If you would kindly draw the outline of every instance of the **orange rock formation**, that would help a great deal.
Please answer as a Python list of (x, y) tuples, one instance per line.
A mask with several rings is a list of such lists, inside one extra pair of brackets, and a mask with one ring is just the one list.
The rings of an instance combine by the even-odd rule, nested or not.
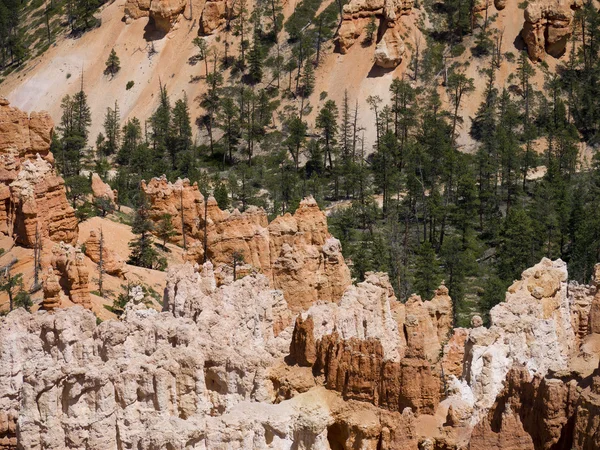
[(8, 101), (0, 98), (0, 232), (15, 237), (16, 241), (25, 246), (34, 246), (37, 234), (41, 238), (49, 238), (54, 241), (72, 243), (76, 241), (78, 230), (77, 220), (73, 209), (68, 203), (63, 179), (57, 175), (53, 167), (54, 159), (49, 150), (53, 125), (48, 113), (33, 113), (29, 115), (15, 108), (10, 107)]

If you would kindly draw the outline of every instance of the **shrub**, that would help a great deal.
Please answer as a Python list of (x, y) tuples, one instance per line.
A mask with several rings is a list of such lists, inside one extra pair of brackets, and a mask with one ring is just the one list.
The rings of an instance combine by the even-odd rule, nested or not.
[(135, 84), (133, 80), (131, 80), (127, 82), (126, 86), (126, 90), (130, 90), (134, 85)]

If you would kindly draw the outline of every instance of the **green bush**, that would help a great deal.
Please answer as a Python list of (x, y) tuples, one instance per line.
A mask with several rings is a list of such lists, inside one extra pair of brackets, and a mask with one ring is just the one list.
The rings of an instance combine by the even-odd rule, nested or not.
[(134, 85), (135, 84), (133, 80), (131, 80), (127, 82), (126, 86), (126, 90), (130, 90)]

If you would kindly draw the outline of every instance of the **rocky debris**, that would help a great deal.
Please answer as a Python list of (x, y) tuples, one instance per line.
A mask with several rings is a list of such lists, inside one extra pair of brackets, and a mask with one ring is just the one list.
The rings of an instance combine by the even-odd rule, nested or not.
[[(326, 217), (313, 198), (303, 199), (294, 215), (286, 214), (275, 219), (270, 224), (264, 209), (251, 206), (242, 213), (238, 211), (222, 211), (214, 198), (210, 197), (206, 203), (196, 184), (192, 185), (185, 179), (170, 184), (164, 176), (141, 184), (151, 207), (150, 216), (156, 224), (167, 214), (171, 215), (175, 231), (172, 241), (187, 248), (187, 260), (200, 263), (204, 262), (204, 233), (206, 228), (207, 257), (215, 266), (215, 271), (219, 272), (221, 266), (232, 266), (234, 254), (243, 256), (244, 273), (251, 273), (253, 268), (265, 275), (274, 288), (282, 290), (289, 308), (294, 312), (304, 311), (318, 300), (333, 301), (339, 300), (347, 286), (351, 284), (350, 272), (344, 260), (339, 242), (329, 234)], [(229, 279), (225, 276), (219, 279)]]
[(109, 185), (102, 180), (98, 174), (93, 173), (91, 179), (91, 184), (92, 192), (94, 199), (108, 199), (112, 203), (116, 205), (117, 201), (117, 190), (111, 189)]
[(143, 17), (150, 17), (154, 22), (157, 29), (166, 32), (170, 31), (172, 24), (176, 21), (178, 17), (185, 9), (187, 4), (187, 0), (127, 0), (124, 9), (125, 16), (127, 20), (137, 19)]
[(42, 308), (47, 311), (52, 311), (60, 307), (61, 301), (60, 297), (60, 293), (62, 290), (59, 281), (59, 279), (56, 275), (53, 268), (49, 267), (43, 281), (43, 297)]
[(63, 179), (57, 175), (53, 167), (53, 157), (49, 150), (53, 125), (47, 113), (33, 113), (29, 116), (17, 109), (10, 107), (7, 101), (1, 101), (0, 106), (0, 232), (14, 237), (19, 244), (30, 247), (34, 246), (37, 239), (49, 238), (55, 242), (73, 243), (77, 240), (78, 225), (73, 208), (68, 203)]
[[(119, 255), (108, 247), (110, 241), (105, 239), (102, 246), (102, 259), (104, 272), (114, 276), (123, 277), (124, 273), (125, 263)], [(93, 262), (98, 263), (100, 262), (100, 232), (92, 230), (88, 238), (84, 243), (85, 251), (85, 255), (89, 257)]]
[(529, 56), (534, 61), (540, 61), (544, 59), (545, 53), (557, 58), (564, 54), (567, 42), (572, 32), (573, 10), (570, 8), (578, 6), (570, 0), (537, 0), (530, 3), (525, 10), (524, 17), (525, 21), (521, 33), (522, 38), (525, 42)]
[(379, 23), (379, 28), (385, 30), (377, 36), (378, 41), (375, 51), (375, 64), (384, 68), (394, 68), (401, 62), (405, 49), (404, 43), (400, 35), (400, 16), (410, 14), (413, 4), (412, 0), (353, 0), (343, 7), (343, 19), (338, 36), (338, 43), (341, 54), (345, 54), (361, 35), (372, 17)]
[(61, 242), (53, 247), (52, 252), (53, 255), (51, 263), (54, 271), (59, 277), (59, 283), (62, 289), (72, 302), (85, 308), (91, 309), (91, 300), (89, 290), (89, 271), (84, 262), (84, 256), (80, 249)]

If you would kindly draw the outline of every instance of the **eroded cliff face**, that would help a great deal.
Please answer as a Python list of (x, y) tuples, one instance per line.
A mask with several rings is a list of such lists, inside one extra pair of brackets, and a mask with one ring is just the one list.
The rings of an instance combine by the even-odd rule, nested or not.
[(524, 14), (524, 23), (521, 35), (526, 44), (529, 57), (534, 61), (542, 61), (546, 53), (557, 58), (564, 54), (568, 40), (572, 34), (574, 10), (582, 4), (576, 0), (537, 0), (528, 4)]
[(222, 275), (219, 281), (230, 277), (224, 267), (232, 265), (233, 254), (241, 254), (243, 258), (242, 270), (246, 273), (257, 271), (265, 275), (273, 288), (282, 290), (290, 311), (297, 312), (305, 310), (318, 300), (338, 301), (351, 282), (350, 272), (343, 258), (339, 241), (328, 233), (326, 217), (312, 198), (303, 199), (294, 215), (289, 214), (276, 218), (269, 224), (265, 210), (251, 206), (243, 213), (222, 211), (212, 196), (206, 203), (196, 184), (192, 185), (186, 180), (180, 180), (170, 184), (164, 176), (142, 184), (142, 188), (151, 206), (150, 216), (157, 224), (167, 213), (171, 216), (175, 231), (172, 241), (187, 248), (187, 260), (200, 263), (204, 262), (204, 235), (206, 230), (206, 256)]
[(173, 24), (185, 9), (188, 2), (185, 0), (127, 0), (124, 10), (126, 19), (137, 19), (143, 17), (150, 17), (158, 30), (168, 32)]
[(351, 0), (343, 9), (343, 16), (338, 38), (339, 49), (342, 54), (347, 53), (349, 49), (363, 33), (369, 22), (373, 19), (378, 26), (374, 38), (377, 42), (374, 56), (375, 64), (386, 69), (392, 69), (399, 65), (405, 52), (405, 46), (400, 34), (400, 16), (410, 14), (413, 4), (412, 0)]
[(56, 242), (64, 241), (71, 244), (77, 240), (78, 226), (73, 209), (67, 201), (64, 180), (55, 173), (53, 156), (50, 151), (50, 144), (53, 125), (49, 115), (45, 113), (34, 113), (30, 115), (10, 106), (6, 100), (0, 98), (0, 233), (15, 237), (17, 243), (31, 248), (37, 239), (48, 238)]
[[(509, 289), (505, 300), (491, 311), (491, 328), (483, 328), (480, 318), (473, 318), (473, 328), (451, 331), (452, 301), (443, 285), (430, 302), (414, 297), (405, 306), (396, 300), (386, 275), (369, 273), (364, 282), (347, 288), (338, 302), (317, 302), (300, 315), (290, 311), (281, 291), (273, 289), (268, 277), (257, 273), (218, 284), (212, 262), (199, 266), (188, 263), (170, 270), (162, 313), (144, 306), (143, 296), (133, 292), (122, 320), (97, 323), (92, 313), (78, 306), (31, 314), (19, 309), (0, 320), (0, 447), (91, 449), (120, 448), (191, 448), (352, 449), (534, 449), (591, 449), (599, 447), (598, 409), (600, 404), (600, 368), (582, 349), (596, 334), (591, 326), (584, 337), (572, 327), (589, 304), (589, 315), (594, 315), (595, 290), (591, 286), (569, 291), (565, 263), (542, 260)], [(56, 295), (61, 281), (55, 272), (48, 272), (45, 292), (49, 304)]]

